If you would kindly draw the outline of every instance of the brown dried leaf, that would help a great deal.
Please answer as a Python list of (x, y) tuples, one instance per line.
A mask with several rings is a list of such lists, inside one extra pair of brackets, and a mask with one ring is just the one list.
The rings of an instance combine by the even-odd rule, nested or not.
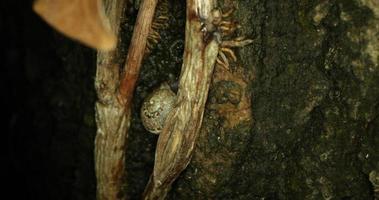
[(108, 22), (103, 13), (102, 5), (100, 0), (36, 0), (33, 6), (33, 10), (45, 20), (50, 25), (70, 38), (75, 39), (93, 48), (104, 51), (110, 50), (115, 48), (117, 40), (115, 35), (110, 30)]

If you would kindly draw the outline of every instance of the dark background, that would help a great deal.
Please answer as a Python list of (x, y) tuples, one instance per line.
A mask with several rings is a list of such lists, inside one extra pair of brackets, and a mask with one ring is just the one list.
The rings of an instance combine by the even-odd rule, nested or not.
[[(96, 52), (64, 36), (53, 29), (31, 10), (33, 0), (23, 1), (10, 1), (1, 1), (1, 13), (0, 26), (2, 34), (2, 48), (3, 65), (2, 82), (3, 96), (5, 137), (3, 139), (5, 169), (3, 170), (6, 184), (6, 192), (14, 199), (95, 199), (96, 191), (96, 182), (94, 168), (93, 152), (96, 129), (94, 105), (96, 100), (96, 93), (94, 89), (94, 81), (96, 69)], [(170, 4), (169, 28), (160, 36), (166, 39), (158, 44), (152, 45), (158, 50), (151, 53), (145, 60), (134, 98), (132, 126), (129, 135), (126, 167), (129, 172), (127, 187), (128, 198), (139, 199), (147, 182), (153, 166), (154, 152), (157, 136), (149, 133), (144, 129), (139, 118), (139, 108), (144, 97), (162, 82), (168, 80), (174, 83), (179, 74), (184, 42), (184, 1)], [(137, 11), (133, 6), (126, 10), (127, 19), (123, 23), (121, 30), (123, 40), (121, 49), (126, 53)], [(157, 13), (163, 8), (159, 6)]]
[[(95, 180), (92, 155), (95, 130), (93, 105), (96, 98), (93, 87), (93, 79), (95, 71), (95, 52), (68, 39), (53, 30), (31, 10), (32, 1), (10, 1), (1, 1), (1, 11), (0, 28), (2, 37), (1, 41), (2, 73), (1, 80), (4, 130), (2, 155), (5, 169), (2, 170), (4, 178), (5, 190), (4, 198), (9, 194), (9, 199), (95, 199)], [(67, 57), (75, 58), (67, 61)]]
[[(375, 185), (369, 175), (379, 171), (379, 75), (378, 62), (372, 61), (366, 50), (368, 44), (379, 44), (367, 35), (367, 31), (378, 31), (374, 24), (378, 21), (372, 9), (353, 0), (309, 1), (297, 1), (241, 0), (239, 9), (235, 17), (243, 25), (244, 35), (254, 39), (254, 43), (236, 52), (243, 68), (255, 78), (250, 81), (251, 88), (247, 91), (252, 97), (251, 104), (253, 124), (241, 124), (230, 129), (223, 129), (224, 118), (208, 106), (204, 116), (204, 125), (191, 163), (173, 186), (168, 199), (225, 199), (266, 199), (374, 199)], [(32, 1), (0, 1), (1, 9), (0, 17), (2, 71), (1, 88), (5, 135), (2, 139), (3, 170), (4, 196), (9, 195), (11, 199), (95, 199), (96, 190), (93, 163), (93, 142), (95, 135), (94, 105), (96, 98), (94, 85), (96, 55), (94, 51), (68, 39), (53, 30), (30, 10)], [(152, 169), (156, 136), (146, 133), (139, 120), (138, 109), (142, 100), (150, 90), (171, 77), (177, 77), (180, 70), (181, 47), (172, 55), (167, 49), (183, 42), (184, 18), (184, 1), (171, 1), (170, 27), (162, 34), (163, 40), (145, 61), (136, 91), (132, 123), (129, 136), (126, 169), (128, 173), (127, 190), (128, 197), (139, 199)], [(124, 40), (128, 41), (133, 26), (124, 26)], [(221, 89), (221, 97), (229, 96)], [(210, 98), (217, 98), (217, 94), (210, 94)], [(322, 16), (316, 21), (315, 16)]]

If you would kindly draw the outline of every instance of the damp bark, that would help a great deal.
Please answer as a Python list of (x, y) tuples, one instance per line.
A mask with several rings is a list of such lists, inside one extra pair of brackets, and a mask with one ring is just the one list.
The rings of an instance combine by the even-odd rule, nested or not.
[[(221, 8), (226, 10), (233, 5), (237, 8), (232, 17), (241, 25), (240, 33), (255, 40), (252, 45), (236, 50), (238, 62), (231, 62), (230, 71), (216, 65), (203, 120), (192, 159), (187, 168), (173, 184), (166, 199), (369, 199), (373, 199), (378, 186), (379, 158), (379, 77), (378, 52), (379, 16), (378, 5), (375, 0), (288, 1), (246, 0), (236, 1), (227, 0), (220, 2)], [(46, 102), (43, 110), (37, 94), (25, 94), (27, 112), (15, 112), (25, 120), (15, 124), (20, 126), (26, 122), (35, 130), (49, 130), (55, 134), (41, 136), (24, 134), (17, 142), (25, 146), (26, 155), (39, 153), (38, 148), (51, 153), (47, 155), (40, 153), (42, 163), (34, 161), (30, 169), (23, 169), (25, 174), (42, 173), (46, 169), (51, 175), (45, 191), (52, 191), (39, 196), (47, 195), (52, 199), (95, 199), (95, 175), (93, 161), (93, 144), (95, 132), (94, 113), (95, 91), (93, 85), (95, 73), (94, 53), (55, 34), (49, 33), (52, 42), (56, 47), (40, 59), (49, 61), (42, 66), (37, 60), (28, 60), (28, 67), (24, 72), (26, 79), (22, 92), (37, 87)], [(169, 1), (169, 27), (161, 31), (161, 40), (144, 59), (132, 106), (130, 126), (125, 157), (126, 177), (123, 182), (126, 199), (140, 199), (153, 168), (157, 136), (147, 132), (143, 127), (138, 113), (143, 99), (163, 81), (175, 82), (179, 76), (184, 46), (185, 1)], [(125, 56), (137, 11), (129, 7), (124, 13), (130, 17), (121, 24), (122, 50)], [(41, 76), (38, 70), (52, 74), (51, 78)], [(23, 166), (30, 161), (26, 157), (16, 166)], [(29, 182), (39, 183), (36, 177), (29, 175)], [(53, 64), (49, 63), (53, 51), (55, 49)], [(37, 54), (28, 50), (26, 56)], [(119, 56), (120, 63), (126, 58)], [(24, 30), (34, 30), (31, 26)]]
[[(237, 50), (238, 62), (231, 64), (230, 71), (216, 66), (205, 111), (204, 118), (192, 159), (188, 167), (173, 185), (167, 199), (237, 198), (244, 199), (260, 199), (264, 198), (283, 199), (299, 198), (316, 199), (339, 199), (343, 198), (362, 199), (374, 198), (374, 189), (378, 185), (372, 177), (378, 170), (379, 118), (378, 20), (377, 4), (372, 1), (281, 1), (224, 1), (221, 8), (226, 10), (233, 6), (237, 8), (233, 16), (241, 26), (240, 33), (254, 39), (253, 45)], [(129, 176), (127, 192), (130, 196), (138, 198), (148, 180), (152, 167), (156, 136), (152, 136), (143, 129), (138, 115), (134, 114), (130, 135), (134, 139), (128, 141), (129, 147), (127, 169), (137, 173)], [(137, 114), (141, 101), (159, 82), (152, 78), (162, 76), (169, 78), (171, 74), (177, 74), (172, 57), (166, 49), (177, 42), (177, 37), (166, 35), (150, 57), (146, 58), (136, 94), (138, 99), (133, 105)], [(180, 11), (174, 11), (182, 4), (170, 2), (172, 9), (171, 15), (184, 16)], [(179, 26), (174, 21), (171, 26)]]
[[(379, 75), (378, 54), (379, 38), (378, 3), (373, 1), (254, 1), (238, 1), (238, 9), (235, 16), (242, 27), (242, 31), (254, 38), (255, 43), (240, 50), (240, 67), (252, 77), (247, 78), (247, 87), (237, 80), (237, 72), (228, 80), (219, 80), (216, 76), (211, 87), (212, 92), (206, 108), (203, 125), (191, 164), (178, 180), (170, 194), (169, 199), (236, 199), (373, 199), (378, 190), (377, 175), (379, 168)], [(251, 112), (250, 118), (233, 123), (230, 108), (244, 116), (245, 109), (237, 110), (239, 106), (249, 108)], [(247, 107), (243, 106), (243, 94), (250, 98)]]

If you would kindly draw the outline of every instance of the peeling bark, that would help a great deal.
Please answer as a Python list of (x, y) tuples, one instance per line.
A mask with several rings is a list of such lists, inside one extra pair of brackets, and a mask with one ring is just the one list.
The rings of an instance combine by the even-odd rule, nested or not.
[[(124, 105), (117, 100), (117, 90), (119, 82), (119, 75), (120, 59), (118, 59), (120, 50), (118, 48), (109, 52), (99, 52), (97, 60), (97, 70), (95, 83), (98, 99), (96, 106), (96, 111), (97, 133), (95, 141), (95, 165), (97, 181), (97, 199), (101, 200), (112, 199), (123, 199), (122, 188), (122, 182), (125, 175), (124, 169), (125, 155), (126, 131), (129, 126), (129, 119), (130, 113), (126, 112)], [(117, 36), (125, 5), (124, 0), (106, 0), (104, 3), (106, 12), (113, 30), (115, 30)]]
[[(125, 195), (123, 192), (123, 181), (125, 178), (125, 156), (126, 142), (130, 125), (131, 115), (131, 104), (142, 61), (145, 54), (146, 45), (155, 10), (157, 4), (157, 0), (147, 0), (142, 2), (134, 29), (131, 43), (129, 47), (124, 68), (124, 71), (120, 77), (120, 62), (119, 55), (121, 51), (118, 49), (112, 52), (99, 53), (98, 58), (98, 70), (96, 78), (96, 88), (98, 93), (99, 99), (96, 105), (96, 118), (98, 129), (95, 144), (95, 156), (97, 180), (97, 199), (125, 199)], [(110, 22), (115, 30), (119, 29), (120, 22), (124, 5), (121, 1), (106, 1), (106, 12), (110, 18)]]
[(144, 199), (164, 199), (171, 187), (171, 185), (179, 175), (186, 167), (190, 161), (200, 127), (201, 127), (205, 104), (207, 99), (209, 88), (214, 66), (218, 53), (219, 44), (213, 36), (211, 32), (202, 31), (204, 23), (211, 23), (210, 19), (211, 12), (215, 7), (214, 1), (187, 0), (187, 10), (186, 35), (184, 57), (177, 98), (177, 102), (174, 109), (167, 118), (162, 132), (159, 137), (155, 157), (154, 171), (146, 188), (144, 194)]
[(238, 2), (238, 9), (235, 14), (243, 32), (254, 37), (253, 45), (242, 49), (239, 53), (241, 64), (246, 74), (252, 73), (252, 78), (247, 79), (250, 85), (245, 91), (251, 95), (251, 112), (254, 120), (250, 122), (242, 121), (233, 127), (228, 127), (230, 120), (223, 113), (228, 106), (233, 106), (235, 97), (231, 95), (238, 81), (216, 83), (211, 86), (210, 100), (206, 107), (203, 126), (201, 129), (194, 154), (190, 164), (174, 185), (167, 199), (321, 199), (374, 199), (378, 192), (377, 173), (379, 169), (378, 147), (379, 143), (379, 74), (377, 49), (379, 45), (377, 5), (374, 0), (290, 1), (243, 0)]

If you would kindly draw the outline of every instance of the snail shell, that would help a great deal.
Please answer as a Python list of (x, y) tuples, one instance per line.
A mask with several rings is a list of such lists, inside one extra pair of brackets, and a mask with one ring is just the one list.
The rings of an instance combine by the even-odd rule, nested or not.
[(166, 83), (161, 84), (159, 88), (155, 89), (144, 101), (141, 108), (141, 113), (140, 113), (143, 125), (150, 132), (155, 134), (159, 134), (162, 130), (166, 119), (168, 115), (173, 108), (176, 101), (176, 95), (171, 89), (169, 85), (165, 82)]

